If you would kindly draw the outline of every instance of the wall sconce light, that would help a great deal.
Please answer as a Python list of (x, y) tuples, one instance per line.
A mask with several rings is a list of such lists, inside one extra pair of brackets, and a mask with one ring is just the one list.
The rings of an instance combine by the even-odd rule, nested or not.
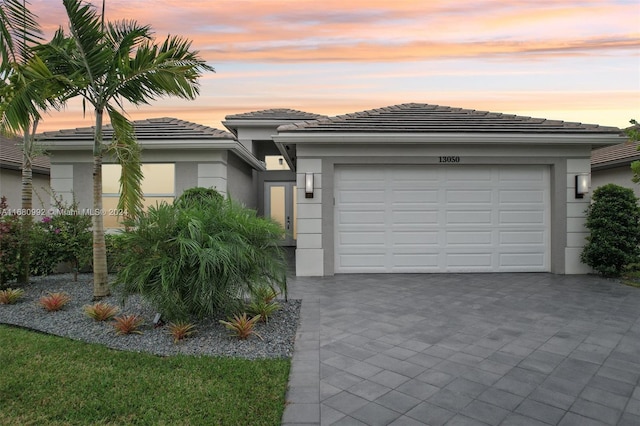
[(313, 198), (314, 182), (314, 177), (313, 173), (306, 173), (305, 176), (305, 198)]
[(585, 194), (589, 192), (590, 180), (590, 175), (587, 173), (582, 173), (575, 176), (575, 199), (579, 199), (583, 198)]

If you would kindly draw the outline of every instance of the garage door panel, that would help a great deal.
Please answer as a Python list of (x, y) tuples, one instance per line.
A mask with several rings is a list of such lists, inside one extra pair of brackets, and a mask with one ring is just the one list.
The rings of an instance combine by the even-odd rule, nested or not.
[(466, 268), (475, 268), (479, 267), (484, 268), (492, 268), (492, 254), (490, 253), (464, 252), (466, 253), (449, 253), (445, 256), (447, 267)]
[(439, 231), (393, 231), (390, 236), (391, 244), (395, 247), (409, 245), (414, 246), (419, 245), (425, 247), (440, 247), (439, 235)]
[(517, 182), (518, 184), (531, 185), (528, 183), (533, 182), (544, 183), (546, 179), (546, 169), (539, 167), (531, 167), (523, 166), (521, 167), (514, 166), (510, 167), (505, 167), (498, 170), (499, 179), (502, 181), (508, 181)]
[(493, 231), (478, 231), (474, 232), (456, 231), (450, 231), (446, 233), (446, 243), (448, 246), (453, 245), (460, 245), (491, 246), (493, 243)]
[(540, 190), (504, 190), (499, 192), (499, 203), (503, 205), (508, 204), (515, 204), (519, 205), (526, 204), (535, 204), (539, 205), (544, 203), (545, 192)]
[(357, 211), (345, 211), (340, 214), (340, 223), (344, 225), (354, 224), (358, 225), (365, 224), (384, 224), (385, 212), (383, 211), (365, 211), (361, 210)]
[(507, 253), (501, 254), (499, 258), (501, 267), (517, 267), (529, 269), (535, 267), (539, 267), (543, 262), (543, 254), (535, 252), (526, 252), (522, 253)]
[(438, 204), (438, 190), (430, 189), (426, 189), (422, 190), (418, 189), (398, 189), (391, 192), (390, 198), (393, 203), (408, 203), (412, 204), (416, 203), (421, 204)]
[(536, 244), (541, 245), (544, 243), (545, 235), (544, 231), (528, 231), (515, 230), (511, 231), (499, 231), (499, 241), (501, 245), (515, 245), (522, 244), (527, 245)]
[(367, 230), (363, 232), (341, 232), (339, 235), (339, 243), (343, 245), (353, 246), (354, 245), (358, 246), (367, 245), (376, 245), (381, 247), (385, 247), (386, 243), (386, 234), (384, 230), (377, 232), (372, 232), (371, 230)]
[(414, 211), (393, 211), (389, 214), (393, 224), (401, 225), (410, 224), (420, 224), (431, 223), (435, 224), (438, 223), (438, 212), (430, 211), (423, 211), (418, 210)]
[(545, 211), (539, 211), (521, 210), (519, 211), (500, 211), (499, 217), (502, 224), (513, 225), (517, 224), (522, 225), (543, 225), (545, 222)]
[(493, 180), (492, 171), (482, 167), (462, 167), (454, 166), (448, 167), (442, 165), (444, 173), (444, 180), (451, 183), (469, 183), (485, 181), (485, 182), (489, 182)]
[(347, 272), (386, 272), (384, 265), (385, 254), (346, 254), (341, 257), (340, 266), (342, 268)]
[(415, 269), (424, 267), (429, 268), (438, 268), (438, 260), (439, 254), (435, 253), (431, 254), (423, 253), (402, 253), (398, 254), (393, 254), (393, 263), (394, 267), (399, 268), (403, 268), (410, 267)]
[(364, 203), (380, 203), (384, 204), (386, 202), (385, 191), (383, 190), (343, 190), (340, 194), (340, 202), (346, 204), (350, 204), (350, 203), (358, 205)]
[(492, 212), (488, 210), (474, 210), (470, 208), (465, 210), (446, 210), (446, 220), (445, 225), (453, 225), (451, 224), (470, 226), (479, 224), (492, 225)]
[(477, 204), (475, 203), (490, 204), (492, 201), (492, 191), (488, 190), (450, 190), (446, 192), (446, 203), (454, 203)]
[[(424, 165), (382, 166), (337, 166), (334, 192), (335, 200), (335, 262), (336, 272), (452, 272), (549, 271), (549, 168), (541, 166), (470, 166), (462, 165), (428, 166)], [(371, 180), (363, 185), (362, 180)]]

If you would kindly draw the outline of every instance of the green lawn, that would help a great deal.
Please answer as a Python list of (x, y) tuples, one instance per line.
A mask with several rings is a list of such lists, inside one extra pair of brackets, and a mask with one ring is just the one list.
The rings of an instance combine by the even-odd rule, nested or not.
[(284, 407), (284, 401), (290, 360), (265, 360), (253, 361), (238, 359), (184, 356), (160, 357), (151, 355), (116, 351), (100, 346), (0, 325), (0, 425), (94, 424), (205, 425), (279, 425)]

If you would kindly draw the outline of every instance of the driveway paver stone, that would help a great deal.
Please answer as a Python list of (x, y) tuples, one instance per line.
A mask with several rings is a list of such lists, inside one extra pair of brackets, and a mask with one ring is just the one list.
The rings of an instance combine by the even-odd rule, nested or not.
[(557, 275), (542, 273), (505, 273), (501, 274), (358, 274), (327, 277), (289, 277), (290, 297), (303, 299), (283, 424), (288, 425), (563, 425), (633, 425), (640, 421), (640, 289), (625, 286), (616, 281), (593, 276)]

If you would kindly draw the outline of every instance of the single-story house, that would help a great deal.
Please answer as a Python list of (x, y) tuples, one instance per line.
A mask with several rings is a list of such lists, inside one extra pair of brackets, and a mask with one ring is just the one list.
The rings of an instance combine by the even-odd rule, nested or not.
[(619, 144), (597, 149), (592, 152), (591, 160), (592, 186), (594, 189), (605, 184), (612, 183), (633, 189), (636, 196), (640, 198), (640, 184), (632, 183), (633, 174), (631, 168), (631, 163), (635, 161), (640, 161), (640, 142), (634, 142), (629, 141)]
[[(585, 241), (584, 213), (589, 201), (589, 178), (592, 149), (618, 144), (625, 139), (617, 128), (549, 120), (434, 105), (409, 103), (332, 117), (281, 108), (227, 116), (223, 123), (229, 132), (170, 118), (134, 122), (136, 133), (143, 150), (144, 173), (143, 191), (148, 202), (174, 198), (191, 186), (213, 187), (280, 222), (290, 234), (285, 244), (296, 245), (296, 274), (303, 276), (319, 276), (343, 273), (544, 272), (572, 274), (590, 271), (578, 259)], [(51, 183), (57, 193), (75, 194), (82, 207), (91, 208), (92, 128), (46, 132), (42, 138), (51, 153)], [(118, 166), (105, 164), (104, 203), (106, 210), (117, 201)], [(115, 217), (106, 226), (118, 226)], [(111, 137), (107, 126), (104, 137)]]
[[(0, 197), (6, 197), (9, 211), (14, 211), (22, 208), (22, 196), (21, 192), (22, 184), (22, 169), (23, 153), (21, 147), (22, 140), (18, 138), (8, 137), (0, 135)], [(40, 210), (48, 210), (51, 192), (49, 183), (50, 173), (50, 166), (49, 157), (45, 156), (37, 156), (32, 161), (32, 207), (36, 210), (36, 214)]]

